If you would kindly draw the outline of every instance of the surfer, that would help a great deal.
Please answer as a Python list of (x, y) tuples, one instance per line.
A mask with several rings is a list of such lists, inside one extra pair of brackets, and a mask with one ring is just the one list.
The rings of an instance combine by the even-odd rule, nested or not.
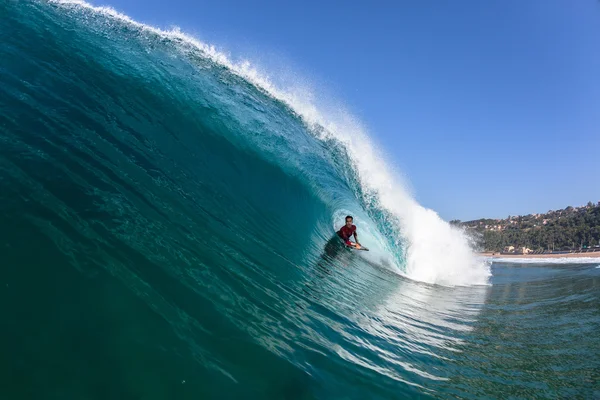
[[(345, 225), (337, 232), (338, 236), (342, 239), (347, 246), (355, 247), (358, 249), (362, 248), (359, 242), (356, 231), (356, 227), (353, 223), (353, 217), (349, 215), (345, 219)], [(350, 242), (350, 237), (354, 235), (355, 243)]]

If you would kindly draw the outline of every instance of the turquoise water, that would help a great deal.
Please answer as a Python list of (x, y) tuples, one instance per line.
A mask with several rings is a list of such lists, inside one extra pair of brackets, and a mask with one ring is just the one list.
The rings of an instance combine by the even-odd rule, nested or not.
[[(491, 264), (472, 255), (466, 237), (414, 202), (395, 182), (366, 135), (355, 129), (349, 137), (320, 110), (277, 88), (244, 64), (233, 63), (214, 50), (179, 33), (157, 31), (110, 11), (71, 2), (0, 1), (0, 237), (1, 354), (0, 397), (10, 399), (182, 399), (215, 398), (266, 399), (532, 398), (600, 398), (600, 261), (577, 264)], [(357, 253), (342, 248), (332, 235), (347, 213), (354, 214), (362, 242), (373, 251)]]

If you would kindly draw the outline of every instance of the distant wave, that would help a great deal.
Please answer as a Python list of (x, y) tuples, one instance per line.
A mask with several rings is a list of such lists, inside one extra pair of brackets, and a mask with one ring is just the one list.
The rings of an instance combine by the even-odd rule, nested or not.
[(540, 258), (528, 257), (518, 258), (488, 258), (487, 260), (494, 262), (511, 263), (517, 263), (521, 264), (525, 263), (540, 264), (600, 264), (600, 257), (572, 257), (550, 258)]

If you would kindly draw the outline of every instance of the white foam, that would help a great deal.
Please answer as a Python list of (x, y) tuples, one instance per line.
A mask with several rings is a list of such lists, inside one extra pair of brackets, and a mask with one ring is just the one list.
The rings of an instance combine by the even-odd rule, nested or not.
[(514, 263), (525, 264), (523, 263), (542, 264), (600, 264), (600, 256), (598, 257), (571, 257), (549, 258), (518, 257), (508, 258), (486, 258), (491, 262)]
[(421, 206), (412, 198), (399, 178), (384, 160), (382, 153), (367, 136), (365, 128), (349, 113), (342, 107), (323, 107), (324, 101), (318, 102), (312, 91), (300, 86), (286, 89), (277, 88), (268, 76), (260, 72), (248, 61), (233, 62), (230, 57), (215, 48), (183, 33), (178, 29), (164, 30), (139, 23), (109, 7), (96, 7), (80, 0), (48, 0), (52, 3), (70, 7), (81, 7), (121, 21), (132, 26), (193, 46), (214, 62), (224, 66), (290, 107), (301, 117), (309, 127), (324, 127), (314, 131), (323, 136), (332, 137), (344, 144), (355, 165), (366, 197), (377, 196), (381, 205), (391, 213), (400, 225), (398, 231), (408, 245), (405, 252), (406, 265), (400, 267), (409, 278), (435, 284), (454, 285), (487, 284), (490, 274), (489, 263), (481, 260), (473, 252), (469, 239), (462, 231), (451, 226), (440, 218), (434, 211)]

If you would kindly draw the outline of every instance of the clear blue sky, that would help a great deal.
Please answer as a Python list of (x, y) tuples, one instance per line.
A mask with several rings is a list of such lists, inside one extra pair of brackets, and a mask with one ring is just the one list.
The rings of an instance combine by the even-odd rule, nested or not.
[(288, 67), (315, 82), (347, 106), (362, 121), (398, 168), (407, 176), (419, 202), (438, 211), (444, 219), (469, 219), (524, 214), (600, 201), (600, 0), (567, 0), (349, 1), (295, 1), (91, 0), (94, 5), (109, 5), (139, 21), (162, 27), (176, 25), (204, 41), (229, 51), (234, 56), (246, 57), (274, 70)]

